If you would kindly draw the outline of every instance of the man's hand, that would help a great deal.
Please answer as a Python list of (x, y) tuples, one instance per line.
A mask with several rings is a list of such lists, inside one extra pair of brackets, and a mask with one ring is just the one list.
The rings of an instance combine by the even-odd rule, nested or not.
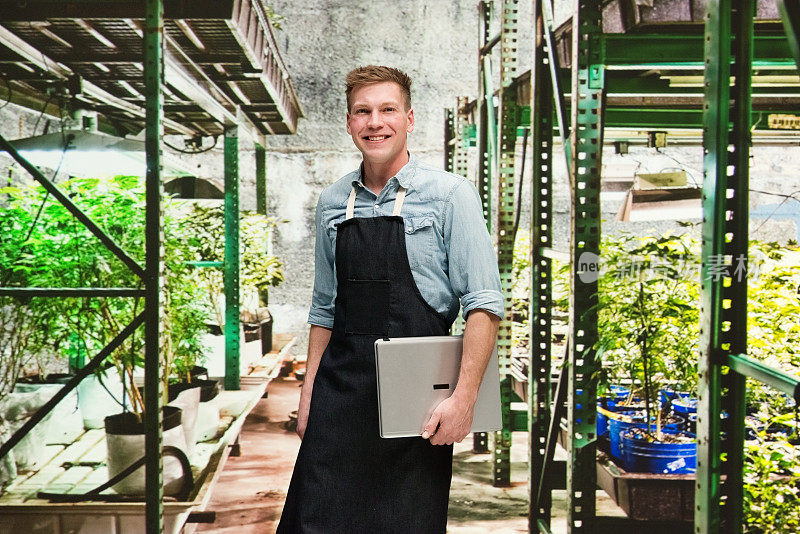
[(308, 420), (311, 396), (307, 395), (301, 393), (301, 396), (299, 404), (296, 431), (301, 440), (303, 439)]
[[(461, 441), (470, 433), (473, 417), (473, 413), (483, 375), (495, 345), (499, 321), (499, 317), (482, 309), (475, 309), (467, 316), (463, 339), (463, 347), (461, 365), (457, 384), (451, 396), (440, 403), (435, 409), (422, 434), (423, 439), (429, 438), (434, 445), (448, 445)], [(493, 369), (493, 373), (498, 371)]]
[(298, 416), (296, 432), (302, 440), (304, 436), (308, 420), (310, 406), (314, 382), (319, 365), (323, 354), (331, 338), (331, 330), (327, 328), (316, 325), (312, 325), (309, 332), (308, 351), (306, 370), (306, 374), (301, 393), (298, 409)]
[(456, 442), (461, 442), (470, 432), (473, 418), (474, 400), (465, 399), (453, 395), (443, 401), (436, 407), (423, 432), (422, 437), (430, 440), (433, 445), (450, 445)]

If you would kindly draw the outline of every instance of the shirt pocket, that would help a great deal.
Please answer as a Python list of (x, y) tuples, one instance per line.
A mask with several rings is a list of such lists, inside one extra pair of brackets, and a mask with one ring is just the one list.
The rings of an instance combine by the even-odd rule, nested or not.
[(435, 230), (433, 217), (429, 216), (409, 218), (404, 219), (406, 242), (406, 248), (409, 264), (412, 269), (417, 268), (425, 262), (430, 261), (434, 257), (435, 249)]

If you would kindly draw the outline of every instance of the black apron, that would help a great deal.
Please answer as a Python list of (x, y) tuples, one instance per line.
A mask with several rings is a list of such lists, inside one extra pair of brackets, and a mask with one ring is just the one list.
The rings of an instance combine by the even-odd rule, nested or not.
[(378, 338), (447, 335), (451, 324), (423, 299), (414, 281), (407, 257), (403, 219), (399, 215), (405, 193), (401, 187), (395, 203), (394, 215), (369, 218), (352, 218), (355, 188), (348, 201), (347, 219), (338, 225), (335, 256), (337, 288), (332, 336), (324, 352), (314, 381), (308, 423), (298, 455), (277, 533), (415, 533), (445, 533), (452, 468), (452, 446), (436, 446), (421, 437), (384, 439), (379, 436), (374, 343)]

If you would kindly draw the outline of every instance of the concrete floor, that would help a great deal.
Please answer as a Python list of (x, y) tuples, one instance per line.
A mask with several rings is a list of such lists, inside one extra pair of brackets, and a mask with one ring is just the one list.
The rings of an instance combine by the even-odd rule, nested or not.
[[(196, 532), (220, 534), (269, 534), (275, 531), (282, 509), (300, 441), (297, 435), (283, 428), (289, 413), (297, 408), (300, 383), (293, 379), (276, 379), (268, 387), (268, 398), (262, 400), (246, 420), (240, 439), (242, 456), (229, 458), (215, 489), (208, 509), (216, 512), (215, 524), (200, 525)], [(506, 534), (527, 532), (527, 433), (514, 433), (512, 449), (512, 486), (508, 488), (493, 488), (492, 483), (491, 455), (471, 453), (471, 436), (456, 446), (449, 512), (448, 532), (455, 534), (476, 534), (481, 533)], [(566, 532), (564, 490), (553, 493), (554, 503), (553, 533)], [(621, 511), (601, 491), (597, 494), (598, 511), (606, 515), (621, 515)]]

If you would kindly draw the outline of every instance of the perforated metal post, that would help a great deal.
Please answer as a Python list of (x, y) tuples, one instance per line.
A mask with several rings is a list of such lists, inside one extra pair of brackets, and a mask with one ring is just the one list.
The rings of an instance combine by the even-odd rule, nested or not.
[(596, 374), (601, 364), (596, 361), (594, 347), (597, 340), (597, 282), (599, 265), (600, 215), (599, 193), (603, 137), (602, 122), (604, 75), (600, 46), (601, 25), (600, 0), (579, 0), (573, 16), (572, 97), (571, 138), (573, 159), (570, 174), (572, 200), (571, 221), (571, 259), (570, 334), (567, 370), (569, 374), (567, 451), (569, 456), (567, 471), (568, 531), (572, 533), (593, 532), (595, 512), (596, 466)]
[(445, 126), (444, 133), (444, 167), (446, 171), (453, 172), (454, 167), (455, 143), (457, 142), (455, 128), (455, 111), (451, 108), (444, 108), (444, 122)]
[(531, 126), (533, 173), (531, 184), (531, 218), (530, 222), (531, 276), (531, 291), (529, 308), (530, 326), (530, 350), (528, 370), (528, 408), (529, 452), (528, 456), (529, 474), (529, 532), (539, 532), (539, 521), (549, 527), (551, 512), (551, 492), (549, 487), (542, 489), (542, 498), (537, 505), (540, 478), (546, 459), (546, 444), (551, 413), (551, 349), (552, 261), (543, 255), (543, 249), (552, 247), (552, 184), (553, 92), (545, 40), (543, 36), (543, 19), (541, 11), (541, 0), (536, 0), (534, 6), (535, 35), (531, 79)]
[(467, 118), (463, 111), (464, 106), (469, 102), (469, 97), (458, 97), (454, 120), (455, 133), (457, 141), (455, 147), (453, 166), (453, 172), (467, 179), (468, 177), (468, 165), (469, 135), (470, 130)]
[[(704, 132), (703, 230), (701, 282), (702, 292), (697, 431), (698, 449), (695, 497), (695, 532), (700, 534), (742, 532), (742, 469), (744, 440), (745, 376), (734, 372), (723, 373), (723, 366), (728, 364), (728, 355), (745, 353), (747, 344), (748, 202), (751, 111), (751, 88), (754, 0), (746, 0), (734, 3), (729, 0), (708, 1), (705, 34), (705, 77)], [(729, 414), (724, 424), (719, 415), (723, 410)], [(723, 449), (723, 432), (729, 436)], [(726, 476), (725, 486), (721, 484), (721, 474)], [(724, 452), (727, 461), (720, 461)], [(735, 82), (731, 88), (731, 74)]]
[(160, 360), (164, 331), (162, 323), (162, 287), (163, 271), (161, 221), (162, 217), (161, 198), (162, 191), (161, 168), (161, 140), (163, 136), (163, 104), (162, 85), (164, 73), (163, 54), (164, 17), (162, 0), (147, 0), (144, 34), (144, 54), (143, 63), (146, 93), (146, 133), (145, 138), (146, 160), (146, 204), (145, 317), (145, 403), (144, 410), (146, 472), (145, 523), (147, 534), (159, 534), (163, 531), (162, 428), (162, 379), (163, 371)]
[(501, 11), (500, 51), (500, 81), (501, 85), (500, 108), (499, 168), (495, 185), (497, 196), (497, 221), (498, 265), (505, 306), (505, 317), (500, 323), (498, 334), (498, 358), (500, 370), (503, 423), (503, 430), (495, 433), (493, 454), (494, 466), (494, 486), (510, 486), (510, 450), (513, 426), (511, 403), (514, 396), (511, 386), (509, 374), (512, 356), (512, 323), (511, 294), (513, 282), (513, 259), (515, 231), (515, 159), (519, 110), (516, 91), (511, 85), (517, 73), (518, 57), (518, 0), (502, 0)]
[(483, 54), (490, 54), (490, 51), (482, 52), (488, 45), (491, 20), (492, 2), (480, 1), (478, 6), (479, 12), (479, 58), (478, 62), (479, 86), (477, 103), (478, 111), (478, 169), (477, 188), (481, 198), (484, 217), (491, 232), (492, 213), (491, 209), (492, 169), (494, 164), (493, 151), (493, 143), (494, 128), (490, 123), (494, 115), (492, 107), (492, 96), (490, 90), (487, 95), (486, 80), (491, 78), (491, 71), (485, 72), (486, 67), (492, 65)]
[(235, 124), (225, 127), (224, 144), (225, 186), (225, 251), (224, 282), (226, 303), (225, 314), (225, 390), (238, 390), (240, 386), (240, 249), (239, 177), (238, 128)]

